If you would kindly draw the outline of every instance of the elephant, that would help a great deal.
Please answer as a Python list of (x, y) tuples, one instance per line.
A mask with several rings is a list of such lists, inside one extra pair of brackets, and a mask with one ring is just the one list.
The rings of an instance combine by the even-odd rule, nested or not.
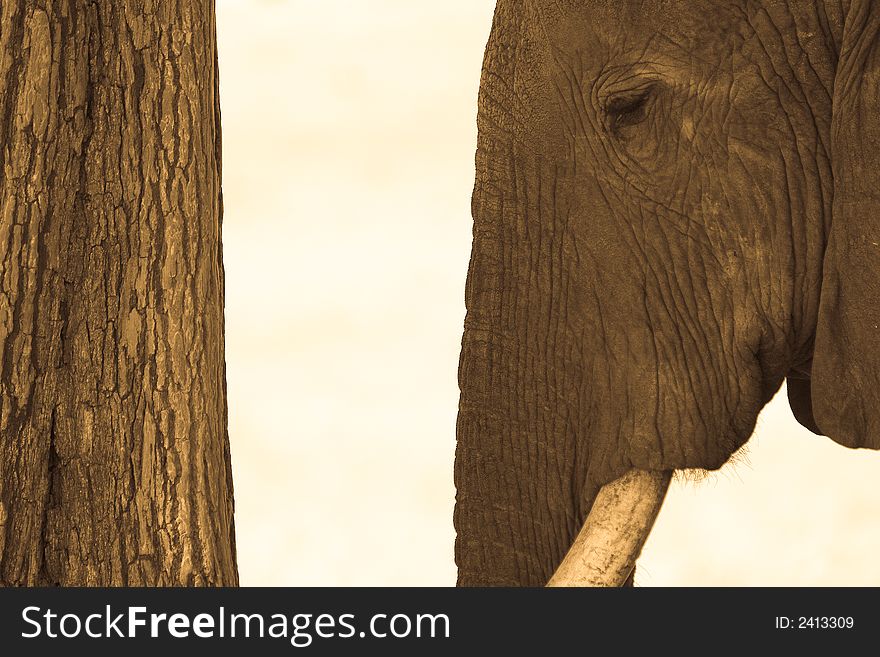
[(751, 437), (760, 410), (786, 383), (793, 416), (809, 430), (850, 448), (880, 449), (880, 3), (869, 0), (498, 0), (483, 62), (478, 100), (472, 248), (465, 289), (466, 314), (458, 372), (460, 392), (455, 451), (455, 554), (459, 586), (627, 585), (671, 479), (677, 469), (718, 469)]

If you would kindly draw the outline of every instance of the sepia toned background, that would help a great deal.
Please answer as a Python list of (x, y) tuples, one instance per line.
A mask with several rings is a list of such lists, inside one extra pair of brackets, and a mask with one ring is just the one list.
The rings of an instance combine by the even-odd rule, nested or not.
[[(229, 417), (235, 484), (238, 557), (243, 585), (453, 585), (452, 469), (457, 398), (457, 360), (464, 314), (463, 293), (470, 243), (476, 100), (482, 56), (495, 0), (217, 0), (222, 100)], [(880, 454), (847, 450), (798, 427), (781, 393), (761, 415), (757, 432), (737, 460), (701, 481), (675, 481), (640, 563), (638, 585), (880, 585), (875, 555), (880, 549)]]

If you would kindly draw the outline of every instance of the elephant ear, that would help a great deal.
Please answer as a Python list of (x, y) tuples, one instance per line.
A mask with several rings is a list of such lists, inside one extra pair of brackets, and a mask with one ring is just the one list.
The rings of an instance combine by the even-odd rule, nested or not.
[(814, 433), (821, 435), (822, 432), (816, 423), (813, 413), (811, 397), (811, 381), (809, 377), (789, 374), (787, 378), (787, 393), (791, 409), (795, 417), (799, 423)]
[(823, 434), (848, 447), (880, 448), (880, 3), (872, 0), (853, 0), (847, 15), (834, 87), (831, 138), (834, 190), (830, 232), (824, 260), (823, 278), (811, 376), (810, 395), (815, 423)]

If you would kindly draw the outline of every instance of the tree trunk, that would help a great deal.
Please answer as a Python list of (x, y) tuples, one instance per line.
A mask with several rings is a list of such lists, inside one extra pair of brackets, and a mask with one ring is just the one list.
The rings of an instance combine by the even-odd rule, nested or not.
[(214, 9), (212, 0), (18, 0), (0, 3), (0, 347), (0, 585), (237, 585), (225, 384), (219, 116)]

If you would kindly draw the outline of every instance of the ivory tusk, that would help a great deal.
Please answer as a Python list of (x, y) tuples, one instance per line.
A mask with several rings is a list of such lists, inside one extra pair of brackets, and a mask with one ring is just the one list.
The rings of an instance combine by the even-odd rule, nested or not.
[(659, 472), (655, 471), (631, 470), (618, 479), (602, 487), (584, 524), (567, 554), (548, 583), (549, 587), (618, 587), (623, 585), (631, 573), (658, 514), (670, 483), (672, 471)]

